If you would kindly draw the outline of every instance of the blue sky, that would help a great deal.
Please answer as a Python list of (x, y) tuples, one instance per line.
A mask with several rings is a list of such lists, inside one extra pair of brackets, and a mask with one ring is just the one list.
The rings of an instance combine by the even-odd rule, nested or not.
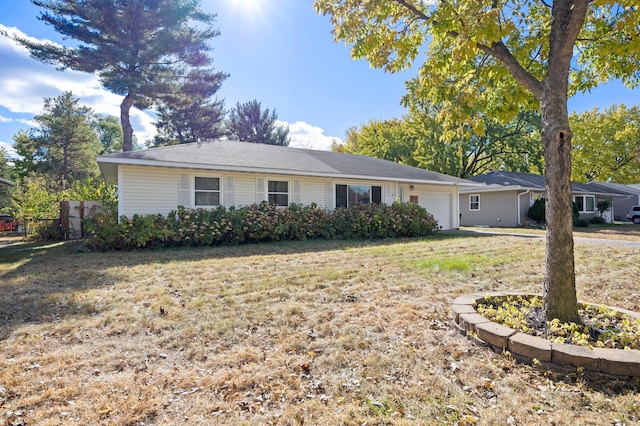
[[(327, 150), (333, 139), (344, 140), (346, 131), (351, 127), (362, 125), (373, 119), (388, 119), (401, 116), (405, 111), (399, 104), (405, 89), (404, 83), (414, 75), (415, 70), (391, 75), (370, 67), (367, 62), (351, 60), (348, 47), (333, 41), (328, 18), (315, 14), (312, 0), (202, 0), (202, 9), (217, 14), (217, 25), (222, 34), (213, 40), (213, 62), (216, 69), (230, 74), (219, 93), (227, 108), (255, 99), (262, 103), (263, 108), (276, 109), (279, 119), (289, 125), (293, 146)], [(94, 76), (70, 71), (58, 72), (54, 66), (41, 64), (29, 58), (25, 50), (4, 37), (0, 37), (0, 145), (10, 149), (16, 131), (30, 127), (33, 115), (42, 112), (43, 98), (57, 96), (69, 89), (96, 112), (118, 116), (121, 98), (103, 90)], [(4, 1), (0, 18), (0, 30), (19, 31), (29, 37), (62, 42), (58, 34), (38, 19), (39, 9), (26, 0)], [(630, 90), (619, 84), (613, 83), (571, 100), (569, 109), (579, 111), (608, 107), (613, 104), (640, 105), (640, 89)], [(152, 113), (135, 110), (132, 114), (135, 134), (141, 142), (154, 134)]]

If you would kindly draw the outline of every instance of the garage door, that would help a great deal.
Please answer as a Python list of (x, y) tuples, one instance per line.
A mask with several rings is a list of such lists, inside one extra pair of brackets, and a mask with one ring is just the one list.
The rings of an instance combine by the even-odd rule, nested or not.
[(434, 216), (440, 226), (446, 230), (451, 228), (451, 193), (433, 192), (422, 193), (422, 196), (418, 203)]

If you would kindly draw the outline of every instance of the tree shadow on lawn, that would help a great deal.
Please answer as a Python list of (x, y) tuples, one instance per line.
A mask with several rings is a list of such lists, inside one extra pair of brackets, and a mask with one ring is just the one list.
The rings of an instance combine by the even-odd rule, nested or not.
[(290, 255), (409, 243), (413, 242), (468, 237), (441, 233), (422, 239), (338, 240), (287, 241), (283, 242), (191, 248), (143, 249), (132, 251), (92, 252), (81, 242), (31, 243), (24, 242), (0, 246), (0, 341), (11, 335), (13, 329), (26, 324), (38, 324), (58, 321), (71, 316), (87, 316), (100, 312), (93, 304), (76, 299), (76, 294), (91, 289), (110, 286), (122, 279), (122, 270), (141, 265), (199, 261), (209, 259), (237, 258), (257, 256)]

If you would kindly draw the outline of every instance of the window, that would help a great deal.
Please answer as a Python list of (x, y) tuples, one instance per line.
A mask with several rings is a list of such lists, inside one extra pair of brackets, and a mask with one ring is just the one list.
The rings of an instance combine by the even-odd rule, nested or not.
[(195, 177), (195, 206), (216, 206), (220, 205), (220, 178), (202, 177)]
[(529, 207), (532, 207), (535, 201), (544, 197), (542, 193), (530, 193), (530, 203)]
[(380, 204), (382, 195), (382, 186), (356, 185), (336, 185), (336, 208), (341, 207), (345, 208), (354, 205), (371, 203)]
[(580, 213), (591, 213), (595, 212), (595, 196), (589, 195), (584, 195), (582, 196), (575, 196), (574, 201), (576, 204)]
[(479, 211), (480, 209), (480, 195), (478, 194), (471, 194), (473, 195), (469, 195), (469, 210), (472, 211)]
[(404, 200), (404, 186), (399, 186), (398, 189), (397, 199), (401, 202)]
[(285, 207), (289, 205), (289, 181), (268, 181), (268, 202), (271, 204), (275, 204), (278, 206), (283, 206)]

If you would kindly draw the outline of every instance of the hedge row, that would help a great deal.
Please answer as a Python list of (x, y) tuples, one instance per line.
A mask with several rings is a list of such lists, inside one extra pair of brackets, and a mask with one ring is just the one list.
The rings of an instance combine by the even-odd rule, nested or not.
[(181, 207), (167, 215), (135, 215), (131, 218), (122, 217), (120, 223), (104, 218), (94, 221), (91, 238), (94, 246), (102, 250), (127, 250), (144, 247), (200, 246), (278, 241), (286, 240), (329, 239), (359, 239), (426, 236), (434, 232), (438, 226), (434, 217), (423, 208), (413, 203), (396, 202), (392, 205), (381, 205), (365, 204), (328, 211), (315, 205), (308, 206), (294, 204), (284, 209), (263, 202), (238, 208), (188, 209)]

